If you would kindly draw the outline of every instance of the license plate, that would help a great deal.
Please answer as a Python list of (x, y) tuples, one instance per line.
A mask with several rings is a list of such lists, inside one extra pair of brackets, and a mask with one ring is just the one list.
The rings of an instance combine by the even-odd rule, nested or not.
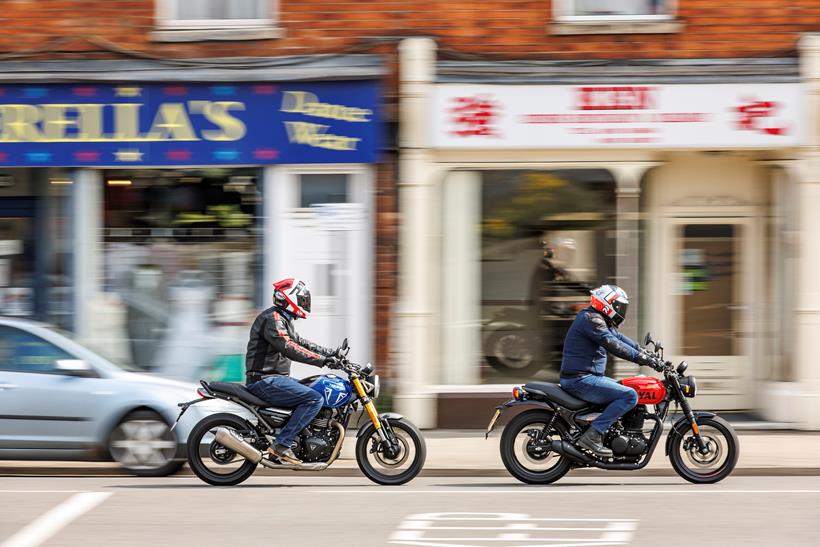
[(487, 427), (487, 436), (491, 432), (497, 420), (501, 414), (501, 409), (496, 409), (495, 413), (491, 419)]

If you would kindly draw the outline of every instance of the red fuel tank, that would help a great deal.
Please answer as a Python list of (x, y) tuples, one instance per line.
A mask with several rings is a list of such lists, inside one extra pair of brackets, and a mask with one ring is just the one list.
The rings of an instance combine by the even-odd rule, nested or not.
[(640, 376), (625, 378), (619, 382), (635, 390), (638, 394), (638, 404), (647, 404), (656, 405), (663, 401), (666, 396), (667, 392), (666, 388), (662, 381), (653, 377)]

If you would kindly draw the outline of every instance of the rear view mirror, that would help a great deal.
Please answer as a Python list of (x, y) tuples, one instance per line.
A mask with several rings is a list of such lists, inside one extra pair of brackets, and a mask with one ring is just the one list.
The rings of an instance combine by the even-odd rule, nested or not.
[(647, 332), (644, 338), (643, 344), (644, 346), (648, 345), (653, 342), (652, 341), (651, 334), (648, 332)]
[(55, 361), (55, 367), (58, 371), (67, 375), (83, 377), (91, 377), (96, 376), (91, 366), (85, 361), (78, 359), (64, 359)]

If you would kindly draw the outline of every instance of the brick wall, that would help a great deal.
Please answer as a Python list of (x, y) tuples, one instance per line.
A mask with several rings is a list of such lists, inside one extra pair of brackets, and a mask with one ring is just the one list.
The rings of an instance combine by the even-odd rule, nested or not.
[[(72, 58), (122, 58), (112, 50), (164, 58), (290, 55), (320, 53), (366, 52), (383, 54), (391, 73), (385, 78), (385, 110), (388, 120), (396, 121), (396, 41), (403, 36), (426, 35), (437, 39), (442, 56), (476, 55), (496, 59), (689, 58), (708, 57), (765, 57), (794, 55), (800, 33), (820, 31), (820, 0), (678, 0), (681, 32), (670, 34), (555, 35), (551, 33), (552, 7), (550, 0), (391, 0), (279, 0), (279, 26), (285, 30), (283, 38), (266, 40), (169, 43), (153, 41), (150, 34), (154, 27), (154, 0), (3, 0), (0, 4), (0, 60)], [(376, 358), (383, 368), (388, 361), (390, 322), (396, 295), (398, 224), (395, 156), (390, 154), (378, 168), (376, 195)]]
[[(154, 26), (154, 0), (3, 0), (0, 16), (3, 32), (0, 36), (0, 54), (49, 47), (48, 40), (85, 35), (101, 37), (123, 47), (165, 57), (274, 55), (340, 51), (358, 44), (362, 37), (426, 34), (435, 37), (443, 47), (469, 53), (477, 53), (509, 58), (579, 58), (783, 56), (793, 54), (798, 33), (820, 30), (820, 3), (816, 0), (679, 0), (678, 14), (683, 24), (682, 32), (673, 34), (619, 34), (584, 36), (555, 36), (548, 29), (552, 14), (551, 0), (433, 0), (421, 1), (279, 0), (279, 18), (286, 35), (281, 39), (240, 42), (159, 43), (151, 41), (149, 34)], [(55, 48), (66, 53), (95, 50), (95, 46), (78, 42), (57, 44)]]

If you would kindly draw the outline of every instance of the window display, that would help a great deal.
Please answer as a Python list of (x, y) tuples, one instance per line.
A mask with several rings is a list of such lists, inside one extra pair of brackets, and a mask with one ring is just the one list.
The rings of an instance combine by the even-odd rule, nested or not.
[[(471, 336), (475, 356), (480, 358), (476, 372), (457, 377), (448, 371), (442, 375), (443, 383), (510, 383), (531, 379), (556, 380), (564, 335), (577, 311), (589, 305), (589, 287), (614, 282), (615, 183), (608, 171), (575, 169), (544, 171), (482, 171), (470, 191), (480, 193), (474, 229), (481, 233), (475, 249), (478, 254), (464, 274), (481, 277), (474, 297), (480, 300), (480, 321), (473, 322), (481, 336)], [(456, 311), (444, 314), (444, 337), (467, 335), (464, 316)], [(450, 209), (464, 206), (446, 198), (445, 215), (458, 214)], [(445, 219), (444, 246), (448, 246), (447, 238), (458, 231), (449, 227)], [(459, 281), (444, 279), (445, 291)], [(460, 317), (461, 326), (457, 326), (447, 317)], [(463, 297), (461, 306), (474, 305)], [(469, 202), (463, 191), (460, 200)], [(444, 299), (452, 303), (452, 297), (445, 295)]]
[(110, 313), (120, 319), (108, 322), (108, 328), (120, 330), (108, 335), (123, 342), (109, 351), (141, 368), (154, 370), (168, 376), (191, 379), (207, 376), (213, 366), (225, 367), (226, 356), (243, 354), (247, 328), (255, 309), (261, 280), (260, 217), (261, 198), (254, 170), (160, 170), (105, 172), (105, 290), (113, 296)]

